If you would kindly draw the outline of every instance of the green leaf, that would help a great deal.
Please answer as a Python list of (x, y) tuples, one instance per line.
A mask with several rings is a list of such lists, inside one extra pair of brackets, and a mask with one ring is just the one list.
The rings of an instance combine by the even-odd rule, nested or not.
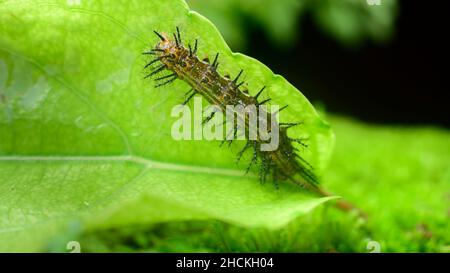
[(219, 147), (219, 142), (203, 141), (176, 141), (169, 135), (174, 118), (170, 116), (172, 107), (182, 102), (188, 85), (179, 80), (167, 87), (155, 89), (152, 82), (144, 80), (142, 52), (158, 42), (151, 30), (170, 32), (179, 25), (185, 42), (199, 38), (199, 54), (212, 56), (220, 51), (220, 72), (234, 75), (243, 67), (250, 92), (254, 94), (265, 84), (274, 104), (291, 106), (280, 116), (282, 121), (303, 121), (305, 125), (292, 131), (292, 135), (309, 137), (309, 147), (302, 154), (315, 168), (319, 175), (323, 172), (332, 150), (333, 136), (329, 127), (318, 115), (306, 98), (284, 79), (257, 61), (241, 54), (232, 53), (214, 26), (199, 14), (190, 11), (183, 1), (163, 1), (68, 1), (4, 1), (0, 3), (0, 193), (0, 251), (41, 251), (55, 234), (69, 230), (77, 223), (86, 230), (177, 220), (200, 219), (216, 219), (247, 227), (278, 228), (331, 198), (317, 198), (295, 186), (284, 184), (277, 191), (272, 184), (260, 185), (256, 176), (244, 174), (245, 164), (235, 165), (238, 143), (230, 148)]

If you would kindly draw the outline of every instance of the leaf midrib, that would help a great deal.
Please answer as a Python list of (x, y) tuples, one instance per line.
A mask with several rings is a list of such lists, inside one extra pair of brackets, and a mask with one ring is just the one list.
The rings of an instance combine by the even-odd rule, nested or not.
[[(54, 161), (58, 162), (62, 161), (71, 162), (90, 162), (94, 161), (101, 162), (128, 162), (144, 166), (151, 169), (168, 170), (189, 172), (220, 175), (233, 176), (241, 177), (245, 175), (245, 171), (231, 169), (211, 167), (204, 167), (198, 166), (177, 164), (157, 161), (134, 155), (122, 155), (100, 156), (45, 156), (23, 155), (17, 156), (0, 156), (0, 162), (47, 162)], [(254, 175), (246, 175), (250, 177)]]

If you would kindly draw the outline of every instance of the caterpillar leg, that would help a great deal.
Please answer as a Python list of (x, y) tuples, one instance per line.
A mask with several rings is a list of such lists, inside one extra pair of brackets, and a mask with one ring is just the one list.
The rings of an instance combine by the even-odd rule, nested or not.
[(193, 97), (197, 92), (197, 91), (192, 88), (186, 93), (186, 96), (188, 96), (182, 104), (182, 105), (186, 105)]
[(213, 118), (216, 113), (214, 110), (209, 116), (202, 121), (202, 125), (206, 124), (207, 123)]
[(305, 142), (309, 139), (307, 138), (287, 138), (291, 141), (299, 144), (303, 147), (307, 148), (308, 146), (309, 145)]
[(297, 122), (293, 123), (279, 123), (279, 126), (283, 127), (287, 129), (295, 126), (303, 124), (303, 122)]
[(145, 75), (144, 79), (147, 78), (151, 77), (156, 74), (162, 71), (167, 68), (166, 65), (162, 64), (164, 65), (161, 65), (159, 66), (146, 76)]
[(237, 133), (239, 129), (239, 126), (236, 125), (233, 130), (233, 137), (230, 141), (229, 139), (228, 146), (230, 147), (234, 139), (235, 140), (237, 137)]
[(238, 89), (243, 83), (244, 85), (244, 81), (243, 81), (238, 84), (238, 80), (242, 74), (243, 73), (243, 69), (242, 68), (236, 77), (233, 81), (235, 85), (235, 89)]
[(267, 175), (270, 171), (271, 159), (268, 157), (264, 155), (262, 155), (261, 158), (261, 162), (259, 172), (260, 183), (263, 184), (266, 182), (267, 176)]
[(176, 33), (173, 33), (173, 37), (175, 41), (177, 47), (181, 47), (182, 45), (181, 35), (180, 34), (179, 28), (177, 25), (176, 29)]
[(239, 163), (241, 158), (247, 149), (251, 146), (252, 142), (251, 140), (248, 140), (245, 145), (243, 149), (238, 153), (237, 158), (237, 163)]
[(155, 88), (163, 86), (168, 84), (172, 82), (178, 78), (177, 74), (175, 73), (172, 74), (160, 77), (154, 80), (157, 81), (167, 80), (163, 82), (156, 85), (155, 84)]
[(250, 169), (253, 164), (253, 163), (257, 162), (257, 157), (258, 153), (257, 148), (257, 143), (256, 141), (252, 141), (253, 143), (253, 155), (250, 163), (246, 170), (246, 173), (248, 173)]
[(158, 57), (155, 59), (154, 59), (145, 65), (144, 68), (145, 69), (152, 65), (153, 64), (158, 62), (162, 60), (163, 59), (167, 58), (171, 58), (171, 56), (169, 55), (165, 55)]
[(216, 53), (216, 55), (212, 64), (212, 66), (213, 66), (215, 70), (217, 70), (219, 63), (218, 64), (218, 59), (219, 53)]

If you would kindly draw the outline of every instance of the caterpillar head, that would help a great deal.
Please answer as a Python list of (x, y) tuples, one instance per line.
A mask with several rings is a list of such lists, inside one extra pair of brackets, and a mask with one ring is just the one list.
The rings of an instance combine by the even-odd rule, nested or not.
[(156, 53), (162, 63), (172, 70), (178, 71), (179, 70), (178, 66), (186, 67), (186, 63), (185, 60), (186, 56), (190, 54), (190, 51), (184, 47), (181, 43), (181, 39), (180, 35), (173, 34), (173, 39), (171, 39), (169, 35), (165, 33), (160, 34), (156, 32), (155, 33), (160, 39), (160, 40), (155, 47)]

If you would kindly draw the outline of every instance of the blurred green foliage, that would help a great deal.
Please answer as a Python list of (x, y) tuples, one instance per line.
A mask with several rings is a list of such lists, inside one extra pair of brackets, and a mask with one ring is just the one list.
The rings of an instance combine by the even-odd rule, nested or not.
[(309, 15), (320, 30), (347, 46), (357, 46), (368, 40), (380, 43), (387, 41), (393, 34), (395, 21), (398, 10), (397, 0), (382, 0), (380, 5), (369, 5), (366, 0), (244, 0), (187, 0), (190, 7), (210, 19), (219, 29), (233, 49), (245, 49), (247, 45), (248, 25), (253, 24), (263, 31), (276, 46), (285, 47), (292, 43), (301, 36), (302, 30), (297, 28), (302, 22), (302, 17)]

